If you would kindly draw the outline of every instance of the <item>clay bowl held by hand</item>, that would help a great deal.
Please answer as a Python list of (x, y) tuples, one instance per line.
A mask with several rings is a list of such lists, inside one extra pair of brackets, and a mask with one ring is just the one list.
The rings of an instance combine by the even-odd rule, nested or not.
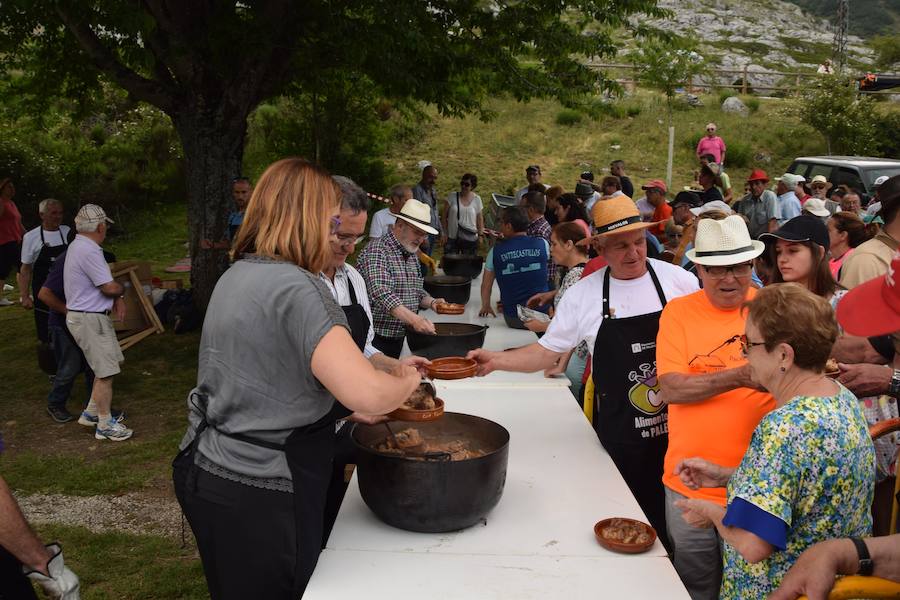
[(468, 277), (441, 275), (431, 275), (424, 278), (423, 286), (426, 292), (434, 298), (443, 298), (446, 302), (464, 305), (469, 301), (471, 290), (471, 281)]
[[(594, 527), (594, 533), (599, 543), (605, 548), (612, 551), (622, 553), (640, 553), (649, 550), (654, 544), (657, 538), (655, 530), (648, 524), (633, 519), (623, 518), (609, 518), (597, 522)], [(603, 535), (604, 530), (608, 528), (613, 521), (623, 522), (643, 529), (645, 533), (649, 534), (649, 540), (641, 543), (625, 543), (619, 540), (611, 539)]]
[(465, 306), (461, 304), (445, 302), (446, 303), (439, 303), (435, 305), (435, 310), (438, 314), (457, 315), (462, 315), (465, 311)]
[(431, 421), (438, 419), (443, 416), (444, 410), (444, 401), (435, 397), (435, 408), (422, 410), (409, 408), (402, 406), (387, 415), (391, 420), (420, 422)]
[(428, 376), (433, 379), (453, 380), (466, 378), (474, 376), (477, 372), (478, 366), (477, 361), (461, 357), (446, 357), (433, 360), (428, 368)]

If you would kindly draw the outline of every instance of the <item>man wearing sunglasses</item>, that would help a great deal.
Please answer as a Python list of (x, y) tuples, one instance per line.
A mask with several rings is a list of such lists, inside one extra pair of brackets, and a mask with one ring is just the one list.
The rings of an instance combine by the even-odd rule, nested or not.
[(696, 267), (704, 288), (692, 294), (671, 300), (662, 311), (657, 340), (657, 369), (663, 402), (669, 406), (669, 442), (663, 476), (666, 499), (666, 522), (674, 553), (674, 565), (693, 600), (718, 598), (722, 569), (720, 541), (715, 529), (699, 529), (689, 526), (673, 503), (684, 498), (709, 500), (725, 507), (725, 488), (688, 489), (680, 479), (675, 468), (685, 458), (698, 457), (735, 468), (747, 449), (753, 431), (762, 417), (774, 408), (772, 396), (755, 389), (740, 343), (746, 321), (741, 307), (756, 294), (751, 285), (752, 261), (764, 251), (765, 244), (751, 239), (743, 217), (732, 215), (722, 220), (702, 219), (698, 222), (694, 246), (684, 254)]

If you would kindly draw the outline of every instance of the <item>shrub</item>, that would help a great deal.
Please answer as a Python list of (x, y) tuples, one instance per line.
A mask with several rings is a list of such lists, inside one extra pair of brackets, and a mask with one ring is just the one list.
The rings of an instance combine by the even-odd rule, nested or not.
[(755, 113), (759, 110), (760, 106), (760, 99), (753, 97), (749, 97), (744, 100), (745, 105), (747, 106), (751, 114)]
[(556, 124), (563, 126), (573, 126), (582, 122), (583, 116), (581, 112), (573, 109), (561, 109), (556, 116)]
[(718, 102), (720, 106), (729, 98), (737, 95), (734, 89), (724, 89), (719, 92), (718, 97)]
[(626, 109), (627, 116), (632, 118), (636, 117), (640, 115), (642, 111), (642, 107), (639, 105), (630, 105)]
[(729, 167), (736, 167), (741, 168), (748, 167), (752, 161), (753, 151), (749, 144), (736, 140), (726, 141), (727, 146), (726, 161)]

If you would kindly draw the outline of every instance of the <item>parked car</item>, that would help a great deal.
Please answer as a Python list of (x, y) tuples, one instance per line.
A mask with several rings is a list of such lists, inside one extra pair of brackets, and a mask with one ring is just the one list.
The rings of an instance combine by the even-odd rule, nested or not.
[(795, 158), (787, 172), (802, 175), (809, 182), (814, 176), (822, 175), (833, 184), (832, 190), (842, 184), (858, 189), (864, 195), (861, 199), (864, 206), (870, 199), (874, 192), (874, 180), (883, 175), (892, 176), (900, 174), (900, 160), (891, 159), (849, 156), (817, 156)]

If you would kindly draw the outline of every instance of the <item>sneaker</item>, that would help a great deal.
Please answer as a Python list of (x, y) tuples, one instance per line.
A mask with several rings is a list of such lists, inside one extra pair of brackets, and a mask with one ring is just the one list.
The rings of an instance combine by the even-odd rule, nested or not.
[(70, 413), (65, 407), (55, 406), (48, 406), (46, 410), (53, 420), (58, 423), (66, 423), (74, 420), (75, 416)]
[[(79, 424), (90, 427), (95, 427), (99, 421), (99, 417), (96, 415), (92, 415), (85, 411), (83, 411), (78, 420)], [(112, 418), (117, 422), (121, 422), (125, 421), (125, 415), (124, 411), (113, 409), (112, 408), (111, 413)]]
[(0, 307), (5, 306), (11, 306), (15, 303), (5, 298), (0, 298)]
[(107, 427), (101, 427), (99, 423), (95, 431), (95, 439), (101, 440), (122, 441), (129, 439), (133, 434), (133, 430), (127, 428), (118, 421), (113, 420)]

